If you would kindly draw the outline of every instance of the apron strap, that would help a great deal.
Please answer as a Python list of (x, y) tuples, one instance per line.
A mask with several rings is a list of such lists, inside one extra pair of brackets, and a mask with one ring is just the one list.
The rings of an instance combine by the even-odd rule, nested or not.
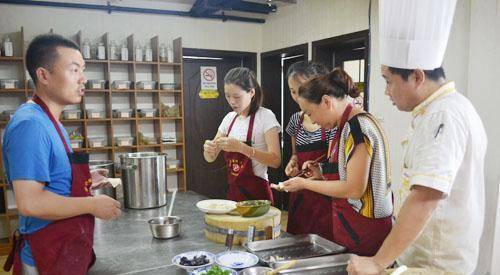
[(249, 127), (247, 133), (247, 137), (246, 141), (249, 146), (251, 146), (252, 135), (253, 133), (253, 129), (255, 117), (255, 113), (253, 114), (252, 114), (250, 118)]
[(338, 162), (338, 160), (340, 136), (342, 132), (346, 122), (347, 122), (351, 111), (352, 111), (353, 107), (351, 104), (348, 104), (345, 109), (341, 119), (340, 125), (338, 125), (337, 130), (332, 141), (331, 140), (329, 148), (330, 147), (328, 151), (328, 157), (330, 160), (330, 162)]
[(40, 97), (39, 97), (35, 94), (32, 99), (36, 103), (42, 108), (45, 113), (49, 118), (56, 129), (59, 136), (65, 148), (66, 153), (71, 153), (71, 152), (59, 126), (57, 125), (59, 124), (52, 114), (51, 113), (47, 106)]
[[(251, 142), (253, 131), (254, 122), (255, 118), (255, 113), (253, 113), (250, 118), (250, 120), (247, 133), (246, 142), (249, 146), (251, 146)], [(229, 136), (229, 132), (230, 133), (238, 115), (237, 113), (234, 118), (232, 120), (228, 129), (227, 136)]]

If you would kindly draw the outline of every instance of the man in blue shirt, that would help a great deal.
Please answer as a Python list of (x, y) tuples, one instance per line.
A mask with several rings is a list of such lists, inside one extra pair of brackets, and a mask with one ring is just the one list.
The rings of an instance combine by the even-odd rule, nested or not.
[[(20, 216), (20, 233), (26, 236), (33, 234), (57, 221), (67, 220), (89, 214), (95, 217), (107, 220), (117, 218), (121, 214), (120, 203), (106, 195), (92, 196), (73, 196), (72, 184), (74, 184), (75, 171), (74, 164), (69, 158), (72, 152), (68, 135), (61, 124), (57, 121), (65, 106), (80, 103), (84, 93), (84, 86), (87, 80), (84, 75), (85, 63), (77, 45), (71, 41), (57, 35), (43, 35), (35, 38), (28, 48), (26, 55), (26, 65), (29, 73), (36, 85), (35, 96), (38, 100), (36, 104), (31, 100), (19, 107), (6, 128), (3, 141), (3, 158), (9, 184), (13, 187)], [(37, 268), (45, 259), (38, 259), (33, 256), (29, 241), (25, 241), (21, 254), (23, 274), (38, 274)], [(51, 121), (51, 116), (56, 119)]]

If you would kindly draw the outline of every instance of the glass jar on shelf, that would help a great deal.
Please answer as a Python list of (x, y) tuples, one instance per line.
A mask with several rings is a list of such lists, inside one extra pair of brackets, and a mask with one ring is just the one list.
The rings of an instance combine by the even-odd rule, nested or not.
[(135, 61), (139, 61), (139, 62), (143, 61), (143, 52), (141, 47), (139, 43), (138, 42), (135, 48)]
[(145, 61), (150, 62), (152, 62), (153, 58), (153, 52), (150, 44), (148, 44), (150, 43), (146, 44), (145, 48), (144, 52), (145, 50)]
[(83, 42), (82, 47), (82, 54), (84, 59), (91, 59), (91, 48), (89, 39), (85, 39)]
[(127, 61), (129, 60), (128, 53), (128, 49), (126, 44), (123, 44), (121, 48), (121, 60), (123, 61)]

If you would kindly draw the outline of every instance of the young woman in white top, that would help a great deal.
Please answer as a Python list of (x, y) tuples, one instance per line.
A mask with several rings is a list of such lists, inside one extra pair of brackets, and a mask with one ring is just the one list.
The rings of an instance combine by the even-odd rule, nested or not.
[(227, 162), (229, 190), (226, 198), (236, 201), (263, 199), (273, 201), (272, 193), (268, 182), (267, 167), (279, 168), (281, 160), (279, 137), (280, 126), (274, 114), (268, 109), (261, 107), (263, 95), (262, 91), (253, 72), (247, 68), (238, 67), (230, 70), (226, 75), (224, 81), (225, 96), (233, 111), (227, 114), (220, 125), (217, 133), (213, 140), (206, 140), (204, 146), (204, 156), (206, 161), (211, 162), (215, 161), (221, 151), (224, 151), (224, 156)]

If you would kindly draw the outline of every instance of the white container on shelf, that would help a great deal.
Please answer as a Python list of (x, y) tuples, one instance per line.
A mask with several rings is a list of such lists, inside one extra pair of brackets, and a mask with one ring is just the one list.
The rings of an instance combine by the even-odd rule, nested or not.
[(87, 118), (90, 119), (100, 119), (105, 118), (105, 112), (103, 111), (92, 109), (87, 109), (86, 112)]
[(97, 59), (102, 60), (106, 59), (106, 49), (104, 45), (105, 44), (101, 42), (98, 44), (97, 51)]
[(118, 90), (127, 90), (131, 88), (131, 81), (125, 80), (114, 80), (112, 84), (112, 88)]
[(71, 146), (73, 149), (77, 149), (82, 148), (83, 142), (83, 140), (70, 140), (71, 144)]
[(173, 49), (171, 45), (169, 45), (167, 49), (167, 54), (168, 62), (173, 63), (174, 61), (174, 56)]
[(134, 138), (130, 136), (123, 136), (121, 137), (115, 137), (115, 145), (118, 146), (132, 146)]
[(113, 112), (113, 117), (116, 118), (131, 118), (133, 113), (133, 109), (114, 109)]
[(108, 144), (106, 144), (106, 139), (102, 137), (95, 137), (93, 138), (88, 138), (89, 146), (92, 148), (104, 147)]
[(20, 82), (16, 79), (0, 79), (0, 89), (16, 89), (18, 86), (18, 82)]
[(168, 62), (167, 49), (167, 48), (164, 43), (162, 43), (159, 48), (159, 54), (161, 63), (162, 62)]
[(176, 159), (173, 159), (167, 158), (166, 162), (167, 168), (168, 169), (176, 169), (180, 167), (180, 160)]
[(144, 53), (145, 61), (148, 62), (152, 62), (153, 58), (153, 52), (151, 47), (150, 44), (147, 44), (145, 47)]
[(126, 44), (124, 44), (123, 46), (122, 44), (121, 51), (121, 60), (123, 61), (127, 61), (129, 60), (128, 53), (128, 49)]
[(11, 210), (16, 209), (17, 209), (17, 206), (14, 193), (13, 190), (9, 189), (8, 188), (6, 193), (7, 205), (7, 209)]
[(9, 37), (6, 37), (4, 40), (3, 46), (4, 50), (4, 56), (8, 57), (12, 57), (13, 55), (13, 44)]
[(140, 62), (143, 61), (143, 52), (141, 47), (138, 43), (135, 48), (135, 60)]
[(145, 90), (152, 90), (156, 88), (156, 81), (139, 81), (137, 82), (136, 83), (136, 89)]
[(76, 119), (80, 119), (81, 117), (81, 110), (64, 110), (62, 114), (63, 119), (69, 120)]
[(137, 110), (139, 117), (146, 118), (151, 118), (155, 117), (156, 111), (156, 109), (150, 109), (142, 108), (144, 109), (139, 109)]
[(89, 79), (86, 84), (88, 90), (89, 89), (105, 89), (105, 80), (97, 79)]
[(109, 47), (109, 59), (112, 60), (118, 60), (119, 58), (117, 49), (116, 45), (114, 41), (111, 41)]
[(90, 43), (88, 39), (85, 39), (82, 46), (82, 54), (84, 59), (91, 59), (91, 48)]

